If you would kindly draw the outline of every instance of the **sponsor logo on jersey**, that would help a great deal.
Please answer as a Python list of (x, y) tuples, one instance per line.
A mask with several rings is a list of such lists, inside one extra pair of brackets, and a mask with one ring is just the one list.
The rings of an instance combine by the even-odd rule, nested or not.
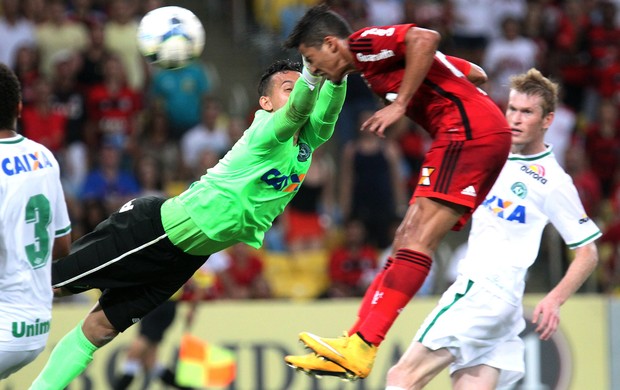
[(16, 321), (12, 322), (11, 331), (12, 329), (12, 336), (16, 338), (31, 337), (49, 333), (50, 329), (50, 321), (41, 321), (38, 319), (33, 323), (28, 323), (25, 321)]
[(461, 194), (469, 196), (476, 197), (477, 195), (477, 194), (474, 187), (471, 185), (461, 191)]
[(361, 37), (365, 37), (369, 35), (385, 36), (389, 36), (388, 37), (393, 35), (395, 31), (395, 27), (386, 28), (388, 29), (382, 28), (378, 28), (374, 27), (376, 28), (370, 28), (365, 31), (361, 34)]
[(386, 59), (395, 56), (395, 53), (391, 50), (386, 49), (382, 49), (379, 53), (375, 54), (369, 54), (365, 55), (357, 52), (356, 56), (357, 60), (361, 62), (374, 62)]
[(299, 146), (299, 152), (297, 158), (298, 162), (304, 162), (308, 160), (311, 155), (311, 151), (310, 146), (304, 143), (300, 143)]
[(521, 182), (516, 182), (511, 186), (511, 190), (514, 194), (523, 199), (525, 199), (527, 195), (527, 188), (525, 184)]
[(11, 176), (23, 173), (34, 171), (48, 167), (52, 167), (52, 163), (50, 161), (42, 151), (38, 151), (38, 152), (21, 155), (12, 156), (3, 158), (0, 162), (0, 166), (2, 170), (7, 176)]
[(431, 176), (435, 170), (435, 168), (427, 167), (423, 167), (421, 171), (420, 179), (419, 180), (418, 185), (425, 186), (430, 186), (431, 184)]
[(521, 205), (515, 205), (514, 202), (504, 200), (496, 196), (491, 196), (484, 201), (481, 205), (486, 207), (494, 213), (498, 217), (508, 221), (514, 221), (522, 224), (526, 222), (526, 210), (525, 206)]
[(583, 213), (582, 218), (580, 218), (578, 222), (579, 222), (580, 225), (586, 223), (590, 220), (588, 216), (585, 213), (584, 215)]
[(542, 183), (542, 184), (546, 184), (547, 183), (547, 179), (545, 177), (545, 169), (542, 165), (535, 164), (528, 166), (522, 165), (520, 169), (528, 175), (532, 177), (534, 179)]
[(294, 173), (289, 176), (283, 174), (276, 168), (271, 169), (261, 176), (261, 180), (275, 189), (279, 191), (286, 192), (296, 192), (303, 181), (305, 174), (298, 174)]

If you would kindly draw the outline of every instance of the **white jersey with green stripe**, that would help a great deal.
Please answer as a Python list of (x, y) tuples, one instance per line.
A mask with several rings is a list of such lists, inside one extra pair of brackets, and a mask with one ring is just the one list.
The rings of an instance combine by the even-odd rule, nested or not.
[(467, 252), (464, 259), (459, 263), (459, 272), (476, 282), (482, 283), (515, 305), (520, 305), (525, 285), (526, 270), (534, 263), (538, 254), (544, 228), (550, 222), (557, 230), (569, 248), (574, 249), (589, 243), (600, 237), (601, 233), (597, 226), (587, 215), (571, 178), (558, 163), (553, 154), (551, 146), (548, 146), (546, 151), (533, 155), (510, 154), (497, 180), (484, 201), (473, 214), (471, 231), (469, 236)]
[(50, 151), (42, 145), (20, 135), (0, 140), (0, 350), (22, 350), (38, 348), (46, 343), (51, 317), (52, 298), (51, 279), (52, 249), (55, 238), (70, 233), (71, 227), (60, 178), (60, 172), (58, 163)]

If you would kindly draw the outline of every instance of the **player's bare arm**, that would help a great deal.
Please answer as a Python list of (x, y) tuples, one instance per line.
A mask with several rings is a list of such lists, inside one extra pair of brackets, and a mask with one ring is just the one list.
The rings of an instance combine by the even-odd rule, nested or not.
[(405, 69), (401, 85), (396, 98), (391, 104), (380, 110), (362, 124), (362, 130), (374, 132), (379, 136), (384, 137), (384, 133), (387, 127), (393, 124), (405, 114), (407, 106), (411, 99), (422, 83), (432, 65), (435, 53), (438, 47), (441, 38), (439, 33), (435, 31), (416, 27), (412, 27), (407, 33), (405, 38), (406, 50)]
[(593, 272), (598, 262), (598, 252), (595, 243), (590, 243), (575, 249), (575, 257), (564, 276), (554, 289), (549, 292), (537, 305), (533, 313), (533, 323), (537, 325), (536, 332), (540, 333), (540, 339), (545, 340), (549, 339), (555, 332), (559, 326), (560, 318), (559, 314), (561, 305), (571, 296), (575, 293)]
[(468, 80), (474, 84), (474, 85), (479, 86), (487, 82), (488, 78), (487, 74), (486, 73), (481, 67), (476, 64), (470, 62), (471, 66), (470, 70), (466, 76)]

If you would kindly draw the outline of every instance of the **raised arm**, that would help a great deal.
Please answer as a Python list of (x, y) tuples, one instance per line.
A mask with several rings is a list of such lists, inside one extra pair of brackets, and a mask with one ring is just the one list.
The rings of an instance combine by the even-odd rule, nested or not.
[(362, 124), (362, 130), (366, 130), (374, 132), (380, 136), (384, 136), (385, 129), (393, 124), (403, 116), (411, 99), (423, 81), (430, 69), (437, 49), (440, 41), (440, 36), (438, 32), (413, 26), (407, 33), (405, 39), (406, 48), (405, 67), (403, 78), (396, 99), (389, 105), (378, 111), (370, 118)]
[(274, 113), (273, 121), (275, 134), (277, 139), (282, 142), (293, 137), (296, 132), (302, 127), (309, 117), (316, 104), (318, 93), (318, 88), (315, 88), (308, 84), (304, 77), (300, 77), (295, 83), (288, 100), (284, 107)]
[(345, 78), (339, 85), (327, 80), (323, 85), (319, 93), (318, 100), (314, 109), (310, 116), (309, 124), (312, 134), (308, 134), (307, 138), (312, 139), (316, 139), (316, 143), (315, 147), (329, 139), (332, 135), (340, 112), (342, 108), (346, 95), (346, 88), (347, 82)]

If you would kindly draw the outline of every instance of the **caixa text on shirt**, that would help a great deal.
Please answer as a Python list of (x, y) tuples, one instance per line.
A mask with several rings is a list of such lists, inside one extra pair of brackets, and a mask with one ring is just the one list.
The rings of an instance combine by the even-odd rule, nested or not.
[(31, 337), (49, 333), (50, 331), (50, 321), (41, 321), (38, 319), (33, 323), (28, 323), (25, 321), (13, 321), (11, 328), (13, 337), (18, 338)]
[(12, 156), (4, 158), (0, 161), (0, 166), (2, 170), (6, 175), (11, 176), (44, 168), (52, 167), (52, 163), (42, 151), (38, 151), (38, 152)]

